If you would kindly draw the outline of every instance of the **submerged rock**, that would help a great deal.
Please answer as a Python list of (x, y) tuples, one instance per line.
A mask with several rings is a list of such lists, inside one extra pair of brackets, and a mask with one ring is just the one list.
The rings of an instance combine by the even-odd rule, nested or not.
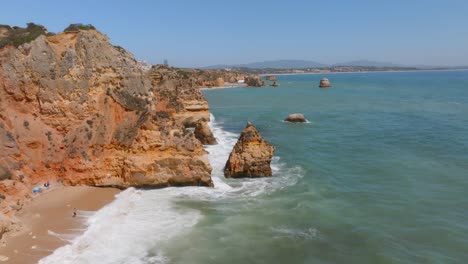
[(242, 132), (227, 161), (225, 166), (224, 173), (225, 177), (231, 178), (252, 177), (263, 177), (272, 176), (272, 171), (270, 165), (275, 148), (262, 137), (254, 125), (248, 122), (246, 127)]
[(296, 113), (288, 115), (288, 117), (284, 120), (289, 122), (300, 123), (307, 122), (307, 121), (304, 116), (304, 115), (299, 113)]
[(320, 80), (320, 84), (319, 87), (324, 88), (332, 87), (331, 86), (331, 85), (328, 78), (323, 78)]
[(197, 123), (195, 129), (194, 133), (196, 138), (204, 145), (213, 145), (217, 144), (216, 138), (214, 137), (212, 132), (206, 121), (205, 123), (202, 121)]

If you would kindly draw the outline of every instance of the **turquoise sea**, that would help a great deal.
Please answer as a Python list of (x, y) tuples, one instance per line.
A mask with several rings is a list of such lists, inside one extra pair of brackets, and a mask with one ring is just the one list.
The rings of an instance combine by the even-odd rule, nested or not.
[[(241, 88), (204, 91), (214, 117), (211, 126), (220, 144), (207, 147), (213, 167), (214, 188), (171, 188), (147, 191), (131, 189), (122, 192), (114, 202), (88, 218), (88, 229), (68, 245), (59, 249), (40, 263), (94, 263), (89, 261), (99, 259), (99, 263), (236, 263), (321, 263), (325, 264), (346, 263), (370, 264), (385, 263), (468, 263), (468, 71), (427, 71), (419, 72), (356, 73), (319, 75), (291, 75), (277, 76), (281, 87)], [(222, 175), (222, 169), (230, 151), (247, 120), (253, 122), (265, 138), (276, 146), (272, 177), (261, 179), (226, 180)], [(293, 124), (282, 121), (288, 113), (303, 113), (310, 122), (305, 124)], [(321, 77), (328, 77), (333, 85), (331, 89), (319, 89), (318, 84)]]

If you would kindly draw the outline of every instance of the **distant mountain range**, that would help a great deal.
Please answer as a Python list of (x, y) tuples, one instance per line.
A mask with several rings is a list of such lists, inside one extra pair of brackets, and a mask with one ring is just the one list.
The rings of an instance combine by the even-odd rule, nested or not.
[(323, 67), (344, 66), (351, 66), (374, 67), (401, 67), (430, 69), (431, 68), (462, 68), (460, 67), (443, 67), (423, 65), (406, 65), (396, 64), (388, 62), (381, 62), (366, 60), (358, 60), (340, 63), (330, 64), (323, 64), (315, 61), (301, 60), (274, 60), (270, 61), (256, 62), (244, 64), (224, 65), (215, 65), (202, 68), (205, 69), (212, 69), (235, 68), (240, 68), (263, 69), (294, 69), (317, 68)]
[(205, 67), (203, 68), (206, 69), (233, 68), (233, 67), (240, 68), (248, 68), (263, 69), (267, 68), (276, 69), (286, 69), (297, 68), (295, 69), (309, 68), (326, 67), (327, 65), (312, 61), (300, 60), (274, 60), (272, 61), (255, 62), (246, 64), (226, 65), (216, 65)]
[(391, 62), (381, 62), (366, 60), (354, 60), (356, 61), (352, 61), (341, 63), (330, 65), (333, 66), (354, 66), (373, 67), (411, 67), (413, 66), (408, 66), (390, 63)]

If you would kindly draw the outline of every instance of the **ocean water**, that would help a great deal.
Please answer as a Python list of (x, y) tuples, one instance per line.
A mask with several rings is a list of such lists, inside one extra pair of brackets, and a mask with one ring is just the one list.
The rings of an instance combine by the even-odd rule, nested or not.
[[(333, 89), (319, 89), (318, 84), (323, 75), (301, 75), (279, 76), (280, 87), (244, 88), (204, 91), (214, 116), (211, 125), (219, 144), (207, 147), (212, 165), (215, 188), (193, 187), (140, 190), (131, 188), (119, 194), (115, 201), (89, 217), (84, 233), (70, 240), (70, 244), (59, 249), (39, 263), (325, 263), (468, 263), (468, 71), (329, 74)], [(247, 120), (252, 121), (266, 139), (277, 147), (273, 163), (273, 177), (258, 179), (224, 179), (221, 169)], [(294, 124), (281, 121), (290, 113), (303, 113), (310, 122), (305, 124)]]

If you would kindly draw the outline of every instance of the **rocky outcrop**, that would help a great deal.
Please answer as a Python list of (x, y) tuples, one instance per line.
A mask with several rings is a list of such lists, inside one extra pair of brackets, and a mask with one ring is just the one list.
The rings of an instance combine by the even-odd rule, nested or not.
[(54, 184), (105, 186), (124, 188), (131, 186), (150, 187), (193, 185), (212, 186), (210, 164), (202, 145), (186, 127), (190, 125), (194, 126), (200, 120), (209, 121), (208, 104), (199, 90), (184, 80), (179, 80), (168, 72), (142, 72), (133, 56), (122, 48), (112, 46), (106, 36), (95, 30), (79, 30), (50, 36), (40, 35), (34, 40), (16, 47), (8, 45), (0, 50), (0, 179), (1, 211), (8, 215), (17, 209), (22, 200), (30, 195), (32, 187), (47, 181)]
[(194, 127), (198, 121), (209, 121), (210, 115), (208, 102), (206, 101), (197, 84), (185, 71), (167, 66), (159, 65), (153, 67), (148, 73), (153, 85), (158, 88), (155, 91), (155, 97), (157, 101), (155, 105), (156, 110), (161, 110), (165, 111), (173, 117), (177, 122), (182, 124), (186, 127)]
[(242, 132), (229, 157), (224, 169), (224, 176), (230, 178), (253, 177), (263, 177), (272, 176), (272, 171), (270, 165), (275, 148), (262, 137), (254, 125), (249, 122)]
[(264, 80), (260, 79), (262, 78), (258, 76), (248, 76), (245, 78), (245, 82), (247, 86), (256, 87), (260, 87), (265, 86), (265, 84)]
[(284, 121), (296, 123), (300, 123), (307, 122), (307, 121), (303, 114), (295, 113), (293, 114), (289, 114), (287, 118)]
[(322, 88), (326, 88), (331, 87), (331, 85), (328, 79), (329, 78), (322, 78), (320, 81), (319, 87)]
[(207, 122), (201, 121), (199, 122), (198, 122), (195, 128), (194, 133), (195, 137), (204, 145), (213, 145), (217, 144), (216, 138), (214, 136)]
[(235, 70), (217, 69), (204, 70), (196, 69), (178, 69), (165, 66), (161, 65), (158, 65), (152, 68), (155, 69), (163, 69), (167, 71), (173, 71), (176, 76), (180, 79), (184, 79), (191, 82), (194, 85), (200, 88), (210, 88), (217, 87), (230, 86), (247, 85), (247, 81), (252, 86), (260, 86), (265, 84), (257, 74), (251, 74)]

